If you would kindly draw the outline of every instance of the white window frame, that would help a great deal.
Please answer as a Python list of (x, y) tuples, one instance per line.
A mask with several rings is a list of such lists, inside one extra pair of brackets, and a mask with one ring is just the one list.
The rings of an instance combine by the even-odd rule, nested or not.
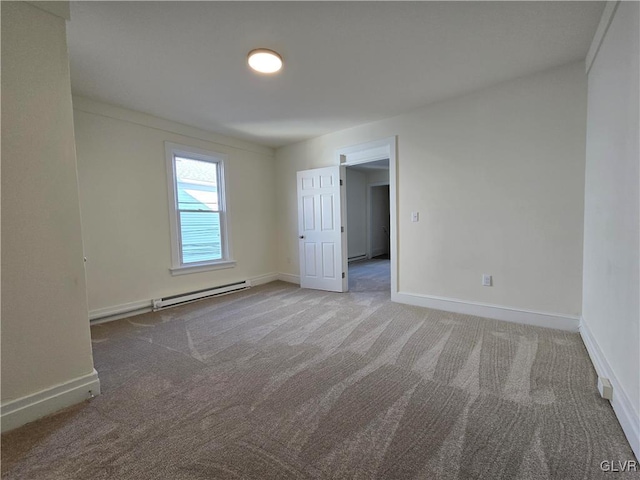
[[(226, 181), (224, 165), (228, 159), (228, 155), (169, 142), (165, 142), (170, 229), (171, 235), (171, 266), (170, 271), (172, 275), (180, 275), (235, 267), (236, 263), (231, 254), (231, 238), (228, 219), (229, 215), (229, 207), (226, 192)], [(181, 234), (178, 221), (177, 186), (175, 170), (175, 157), (180, 157), (215, 163), (217, 167), (217, 186), (220, 217), (221, 242), (222, 246), (222, 259), (218, 260), (186, 264), (182, 264)]]

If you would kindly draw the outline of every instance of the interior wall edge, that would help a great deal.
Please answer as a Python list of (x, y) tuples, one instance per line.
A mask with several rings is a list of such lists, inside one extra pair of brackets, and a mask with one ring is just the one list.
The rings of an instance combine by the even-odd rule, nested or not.
[(131, 109), (106, 103), (79, 95), (73, 95), (73, 109), (79, 111), (127, 122), (159, 130), (166, 132), (209, 142), (215, 144), (264, 155), (275, 157), (275, 149), (215, 132), (205, 130), (192, 126)]
[[(596, 339), (589, 328), (583, 316), (581, 316), (579, 326), (579, 332), (595, 370), (598, 376), (606, 378), (611, 382), (613, 389), (613, 398), (611, 402), (612, 407), (637, 459), (640, 459), (640, 413), (633, 408), (633, 404), (629, 395), (617, 378), (610, 364), (605, 356)], [(594, 390), (597, 389), (597, 385), (593, 385)]]
[(612, 1), (607, 1), (601, 17), (600, 21), (585, 59), (585, 69), (587, 74), (588, 74), (597, 56), (601, 46), (605, 38), (610, 25), (613, 20), (616, 11), (619, 5), (621, 0), (616, 0)]
[(68, 21), (71, 19), (70, 10), (70, 5), (69, 1), (55, 0), (35, 1), (27, 1), (25, 2), (39, 9)]

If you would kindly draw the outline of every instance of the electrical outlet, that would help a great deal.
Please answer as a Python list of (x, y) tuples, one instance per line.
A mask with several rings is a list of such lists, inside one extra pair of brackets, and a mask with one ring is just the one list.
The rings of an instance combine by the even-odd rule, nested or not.
[(485, 286), (492, 286), (492, 276), (487, 274), (483, 274), (482, 277), (482, 285)]

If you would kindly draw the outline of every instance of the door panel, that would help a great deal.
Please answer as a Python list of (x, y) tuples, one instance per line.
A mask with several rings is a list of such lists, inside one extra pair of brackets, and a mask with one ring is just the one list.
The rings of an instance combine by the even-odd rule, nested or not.
[(316, 257), (316, 244), (312, 243), (304, 242), (305, 258), (305, 264), (307, 268), (306, 271), (307, 276), (312, 277), (317, 277), (317, 273), (316, 264), (317, 264)]
[(332, 243), (323, 243), (322, 247), (323, 249), (322, 255), (323, 267), (323, 274), (324, 278), (335, 278), (335, 245)]
[(321, 225), (322, 230), (334, 230), (334, 210), (333, 201), (334, 203), (333, 195), (320, 194), (321, 202)]
[(303, 231), (312, 231), (315, 229), (314, 222), (315, 215), (314, 200), (314, 196), (304, 196), (302, 202), (303, 200)]
[(342, 251), (343, 235), (341, 227), (341, 167), (337, 166), (297, 172), (299, 242), (300, 260), (300, 287), (339, 292), (346, 291), (346, 280), (342, 279), (343, 266)]

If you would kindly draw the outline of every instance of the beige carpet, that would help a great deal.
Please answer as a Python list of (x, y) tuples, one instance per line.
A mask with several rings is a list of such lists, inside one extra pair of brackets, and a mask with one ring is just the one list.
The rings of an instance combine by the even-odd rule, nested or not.
[(387, 292), (367, 291), (339, 294), (305, 290), (279, 281), (247, 291), (92, 327), (95, 364), (102, 381), (103, 396), (2, 436), (2, 477), (9, 479), (284, 479), (293, 478), (372, 479), (545, 479), (638, 478), (638, 474), (604, 474), (598, 466), (602, 460), (630, 460), (634, 457), (607, 401), (600, 399), (595, 388), (596, 378), (579, 335), (394, 304)]

